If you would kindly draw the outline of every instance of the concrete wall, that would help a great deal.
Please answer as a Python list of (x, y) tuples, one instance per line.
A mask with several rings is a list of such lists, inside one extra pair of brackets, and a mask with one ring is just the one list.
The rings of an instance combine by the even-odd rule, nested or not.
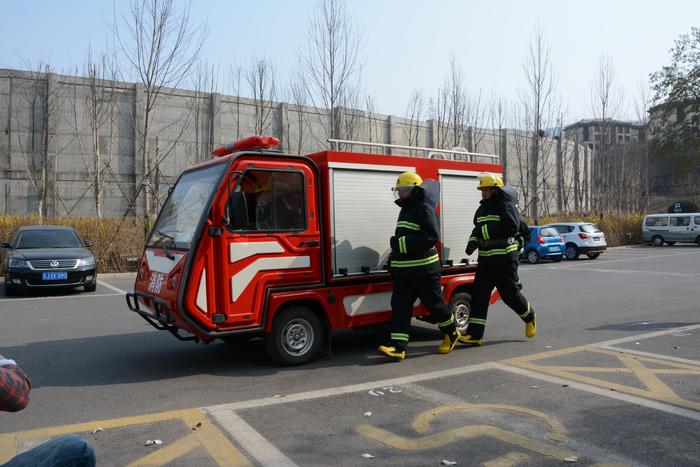
[[(48, 215), (95, 216), (94, 174), (91, 126), (87, 105), (91, 82), (85, 78), (0, 69), (0, 191), (3, 195), (0, 211), (7, 214), (24, 214), (38, 211), (41, 198), (45, 198), (44, 212)], [(160, 96), (151, 117), (148, 145), (148, 162), (154, 174), (148, 181), (154, 194), (151, 204), (156, 206), (179, 173), (188, 166), (207, 159), (211, 148), (255, 133), (255, 101), (246, 98), (166, 88)], [(102, 155), (100, 165), (104, 187), (102, 193), (102, 215), (143, 214), (144, 161), (141, 152), (145, 94), (138, 84), (101, 81), (97, 85), (104, 111), (98, 131)], [(581, 185), (586, 167), (585, 147), (572, 142), (540, 139), (540, 172), (537, 176), (541, 215), (564, 210), (586, 210), (589, 188)], [(474, 152), (500, 155), (507, 181), (521, 190), (521, 208), (525, 209), (533, 195), (527, 192), (528, 157), (532, 148), (532, 137), (519, 130), (466, 128), (460, 145)], [(326, 116), (312, 107), (300, 107), (287, 103), (271, 103), (264, 133), (280, 137), (284, 152), (311, 153), (327, 148)], [(411, 121), (398, 117), (341, 108), (345, 139), (392, 144), (408, 145)], [(445, 124), (431, 120), (417, 124), (419, 146), (439, 147), (438, 133), (445, 130)], [(41, 197), (41, 179), (47, 182), (46, 195)], [(378, 151), (357, 146), (349, 149), (362, 152)], [(42, 177), (42, 161), (46, 162), (46, 175)]]

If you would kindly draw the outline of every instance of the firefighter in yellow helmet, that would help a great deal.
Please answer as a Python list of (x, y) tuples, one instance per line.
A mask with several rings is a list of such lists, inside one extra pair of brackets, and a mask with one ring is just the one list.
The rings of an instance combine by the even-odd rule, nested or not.
[(421, 186), (423, 182), (420, 176), (412, 171), (400, 174), (393, 190), (396, 198), (396, 203), (401, 209), (398, 218), (394, 235), (390, 239), (391, 252), (390, 267), (394, 283), (391, 301), (392, 313), (390, 343), (379, 347), (381, 353), (395, 360), (401, 360), (405, 358), (413, 309), (416, 298), (420, 298), (422, 304), (426, 307), (444, 335), (444, 339), (438, 350), (442, 353), (449, 353), (454, 347), (459, 336), (453, 316), (445, 302), (441, 288), (441, 266), (436, 246), (439, 230), (434, 206), (427, 201), (425, 191)]
[(472, 291), (471, 310), (465, 335), (459, 338), (460, 342), (471, 345), (480, 345), (482, 342), (491, 292), (496, 287), (505, 304), (515, 311), (525, 324), (525, 334), (529, 339), (536, 335), (536, 315), (530, 304), (520, 291), (522, 287), (518, 275), (519, 244), (517, 239), (522, 223), (516, 207), (515, 191), (510, 187), (505, 187), (500, 176), (488, 174), (481, 177), (478, 189), (481, 190), (482, 199), (474, 217), (474, 227), (465, 252), (470, 255), (478, 248), (478, 265)]

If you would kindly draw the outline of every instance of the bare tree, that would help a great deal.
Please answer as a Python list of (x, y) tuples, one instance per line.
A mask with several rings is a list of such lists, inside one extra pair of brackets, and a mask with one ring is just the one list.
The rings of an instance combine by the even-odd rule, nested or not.
[(248, 84), (253, 100), (254, 110), (254, 120), (253, 125), (254, 133), (260, 135), (267, 133), (270, 126), (273, 107), (273, 102), (276, 98), (276, 78), (274, 66), (267, 59), (252, 58), (250, 67), (245, 74), (245, 78)]
[(449, 111), (449, 91), (442, 87), (437, 89), (436, 97), (430, 99), (430, 106), (431, 118), (433, 121), (433, 147), (444, 149), (448, 147), (449, 127), (447, 122)]
[[(308, 103), (309, 99), (308, 94), (308, 87), (303, 74), (299, 69), (294, 69), (289, 76), (288, 83), (284, 91), (285, 99), (289, 104), (289, 109), (288, 116), (286, 120), (286, 127), (283, 132), (283, 136), (286, 141), (285, 145), (289, 151), (298, 154), (303, 153), (308, 126), (305, 107)], [(297, 145), (292, 145), (294, 140)]]
[(447, 98), (447, 122), (449, 126), (449, 136), (448, 143), (451, 148), (462, 146), (465, 133), (465, 121), (467, 109), (467, 101), (466, 88), (461, 67), (458, 65), (454, 56), (451, 56), (448, 73), (445, 78), (444, 87)]
[(358, 101), (360, 86), (361, 65), (359, 54), (361, 46), (361, 35), (349, 16), (344, 0), (319, 0), (315, 11), (308, 24), (307, 41), (300, 58), (309, 87), (309, 97), (318, 114), (326, 136), (333, 139), (348, 136), (342, 132), (349, 126), (342, 123), (344, 115), (340, 108)]
[(215, 143), (212, 141), (214, 129), (213, 129), (215, 114), (218, 110), (214, 105), (213, 100), (218, 86), (217, 75), (213, 66), (210, 67), (202, 63), (198, 63), (194, 71), (193, 85), (194, 93), (192, 100), (191, 111), (193, 119), (195, 142), (195, 148), (193, 158), (187, 162), (194, 163), (199, 162), (207, 159), (210, 151)]
[(538, 186), (538, 181), (541, 170), (541, 159), (540, 155), (542, 140), (544, 133), (543, 129), (547, 123), (547, 114), (551, 114), (553, 94), (556, 87), (556, 78), (550, 57), (551, 49), (542, 31), (538, 26), (528, 48), (528, 55), (523, 67), (528, 86), (527, 90), (523, 96), (523, 101), (527, 108), (527, 123), (526, 128), (531, 136), (531, 152), (528, 166), (532, 172), (529, 177), (530, 189), (530, 214), (537, 222), (539, 215), (540, 202), (546, 195), (541, 192), (546, 186)]
[[(104, 52), (95, 58), (90, 49), (84, 71), (88, 81), (88, 90), (85, 100), (85, 108), (87, 112), (92, 154), (92, 165), (84, 158), (86, 169), (92, 181), (92, 190), (94, 195), (95, 213), (99, 219), (102, 215), (101, 197), (104, 188), (103, 179), (106, 169), (110, 166), (114, 152), (114, 144), (116, 116), (115, 115), (117, 95), (116, 82), (119, 74), (116, 61), (113, 56)], [(103, 160), (101, 141), (105, 139), (100, 135), (105, 125), (109, 125), (109, 134), (107, 140), (107, 161)]]
[[(48, 200), (50, 192), (56, 193), (55, 180), (51, 176), (56, 159), (62, 150), (56, 146), (56, 138), (59, 110), (59, 96), (62, 86), (57, 80), (50, 65), (46, 63), (39, 63), (35, 71), (30, 72), (30, 77), (26, 86), (21, 94), (30, 116), (25, 132), (30, 136), (26, 141), (22, 131), (17, 132), (18, 144), (23, 157), (26, 172), (32, 187), (36, 193), (38, 198), (37, 212), (42, 220), (49, 214)], [(15, 106), (17, 123), (21, 125), (22, 120), (20, 112), (20, 106)], [(31, 65), (27, 64), (27, 69), (33, 69)]]
[(408, 146), (422, 146), (420, 139), (421, 127), (423, 121), (425, 117), (425, 99), (423, 93), (420, 89), (415, 89), (411, 92), (405, 114), (405, 118), (408, 122), (408, 125), (404, 127), (404, 137), (406, 138)]
[(137, 99), (137, 112), (135, 125), (140, 142), (139, 150), (142, 161), (143, 180), (135, 189), (134, 202), (144, 186), (144, 215), (147, 220), (152, 212), (151, 195), (158, 166), (151, 161), (149, 147), (152, 114), (161, 96), (164, 87), (176, 88), (187, 78), (197, 59), (206, 35), (206, 28), (202, 25), (192, 25), (190, 21), (190, 6), (188, 2), (178, 9), (173, 0), (130, 0), (130, 12), (119, 21), (115, 11), (114, 35), (126, 61), (131, 66), (131, 71), (138, 79), (143, 87), (143, 100)]
[(229, 93), (235, 97), (233, 102), (227, 102), (231, 114), (235, 125), (235, 139), (240, 139), (241, 135), (241, 88), (244, 72), (243, 68), (238, 65), (231, 65), (228, 74), (228, 85)]
[(376, 115), (376, 108), (375, 99), (373, 95), (369, 93), (365, 93), (365, 108), (367, 119), (367, 142), (381, 142), (380, 137), (380, 133), (379, 128), (378, 119)]
[(618, 116), (622, 106), (622, 92), (615, 83), (615, 69), (611, 58), (603, 54), (599, 61), (599, 66), (591, 87), (591, 107), (594, 117), (598, 122), (599, 133), (595, 135), (595, 145), (593, 157), (593, 185), (597, 192), (594, 198), (594, 209), (600, 213), (610, 208), (612, 202), (613, 190), (620, 180), (613, 180), (618, 174), (613, 174), (613, 148), (615, 144), (613, 132), (614, 126), (613, 120)]

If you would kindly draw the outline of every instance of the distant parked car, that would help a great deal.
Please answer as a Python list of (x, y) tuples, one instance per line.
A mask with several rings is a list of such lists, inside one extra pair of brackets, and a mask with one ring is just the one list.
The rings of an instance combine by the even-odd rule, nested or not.
[(550, 259), (556, 262), (560, 261), (564, 252), (564, 243), (563, 239), (555, 228), (547, 227), (533, 226), (535, 227), (528, 227), (530, 231), (530, 240), (525, 244), (522, 256), (526, 259), (528, 263), (534, 264), (545, 258)]
[(604, 233), (594, 224), (583, 222), (575, 222), (569, 223), (564, 222), (550, 224), (549, 227), (553, 227), (561, 234), (564, 239), (565, 245), (565, 257), (569, 260), (577, 260), (580, 254), (585, 254), (591, 259), (596, 259), (607, 249), (607, 245)]
[(684, 213), (680, 214), (673, 213), (669, 214), (654, 214), (646, 216), (642, 225), (642, 237), (644, 241), (650, 242), (655, 246), (661, 246), (665, 243), (669, 245), (673, 245), (677, 242), (691, 242), (700, 245), (700, 213)]
[(93, 254), (85, 248), (93, 247), (93, 242), (89, 240), (83, 242), (74, 228), (58, 226), (26, 226), (18, 229), (14, 234), (10, 242), (4, 242), (0, 245), (8, 251), (4, 258), (5, 276), (5, 295), (12, 296), (23, 290), (59, 287), (84, 287), (85, 291), (91, 292), (96, 290), (96, 266)]

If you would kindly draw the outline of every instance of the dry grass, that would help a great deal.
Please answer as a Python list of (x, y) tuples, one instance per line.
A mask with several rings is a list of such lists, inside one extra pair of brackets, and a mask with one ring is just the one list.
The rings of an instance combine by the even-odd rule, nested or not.
[[(123, 272), (128, 270), (127, 258), (141, 256), (146, 235), (143, 220), (132, 218), (84, 218), (58, 217), (60, 218), (45, 219), (43, 223), (47, 225), (59, 225), (70, 226), (76, 229), (83, 240), (92, 240), (96, 243), (92, 250), (95, 256), (99, 272)], [(605, 234), (608, 246), (617, 246), (642, 243), (641, 236), (641, 225), (644, 215), (607, 216), (602, 219), (592, 216), (579, 215), (581, 216), (559, 216), (540, 219), (540, 225), (558, 221), (572, 222), (577, 221), (591, 222), (597, 224)], [(36, 215), (20, 216), (0, 215), (0, 241), (9, 241), (13, 232), (20, 226), (41, 224), (41, 219)]]
[[(69, 226), (75, 228), (83, 240), (92, 240), (96, 244), (91, 250), (95, 256), (98, 272), (123, 272), (128, 270), (127, 257), (140, 257), (146, 237), (143, 220), (131, 218), (124, 219), (120, 218), (84, 218), (60, 217), (58, 218), (44, 219), (43, 224)], [(19, 216), (15, 215), (0, 215), (0, 241), (9, 241), (13, 232), (19, 227), (27, 225), (37, 225), (42, 223), (38, 215)]]
[[(581, 215), (557, 216), (541, 218), (539, 222), (540, 225), (556, 222), (590, 222), (596, 224), (604, 233), (609, 247), (638, 244), (642, 244), (641, 230), (642, 222), (644, 218), (644, 214), (636, 215), (609, 215), (602, 218), (591, 216)], [(528, 225), (533, 225), (529, 221)]]

